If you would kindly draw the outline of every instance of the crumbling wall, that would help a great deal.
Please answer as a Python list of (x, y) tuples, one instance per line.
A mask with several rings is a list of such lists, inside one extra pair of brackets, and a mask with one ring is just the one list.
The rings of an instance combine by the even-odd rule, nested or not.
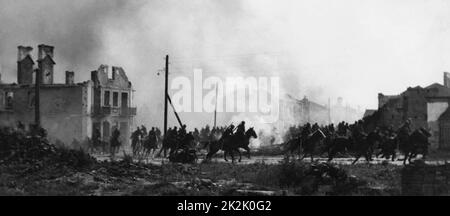
[[(41, 124), (48, 132), (50, 138), (54, 140), (58, 139), (68, 145), (75, 139), (82, 140), (91, 133), (87, 128), (87, 124), (92, 124), (86, 119), (90, 118), (90, 108), (92, 99), (89, 92), (89, 85), (53, 85), (49, 86), (43, 86), (40, 91), (40, 98)], [(26, 86), (9, 89), (14, 92), (13, 109), (7, 112), (0, 112), (0, 121), (4, 125), (15, 126), (18, 120), (27, 125), (34, 123), (34, 86)]]
[(402, 171), (402, 177), (401, 183), (402, 191), (402, 195), (409, 196), (446, 196), (450, 195), (450, 164), (440, 165), (426, 165), (422, 163), (418, 163), (406, 166)]
[(439, 121), (438, 121), (440, 116), (447, 110), (449, 106), (448, 102), (442, 102), (436, 101), (438, 102), (429, 102), (427, 105), (427, 117), (428, 127), (431, 131), (432, 136), (429, 138), (430, 146), (431, 149), (438, 149), (439, 147), (439, 138), (440, 132)]

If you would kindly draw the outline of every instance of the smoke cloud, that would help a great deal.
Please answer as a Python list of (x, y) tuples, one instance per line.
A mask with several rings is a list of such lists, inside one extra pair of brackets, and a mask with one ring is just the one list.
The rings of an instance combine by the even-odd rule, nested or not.
[[(156, 74), (164, 68), (164, 56), (169, 53), (171, 59), (170, 76), (189, 76), (195, 68), (201, 68), (206, 76), (210, 74), (216, 76), (280, 76), (284, 92), (301, 98), (306, 94), (309, 99), (325, 105), (329, 98), (343, 97), (346, 104), (368, 108), (377, 108), (377, 93), (396, 94), (410, 86), (425, 85), (441, 81), (442, 72), (450, 69), (450, 61), (444, 57), (450, 55), (450, 4), (444, 0), (426, 1), (417, 0), (383, 1), (376, 0), (319, 1), (229, 0), (225, 1), (205, 0), (179, 1), (171, 0), (76, 0), (0, 0), (0, 70), (4, 81), (14, 82), (16, 78), (16, 46), (29, 44), (37, 49), (37, 45), (43, 43), (55, 46), (56, 81), (63, 82), (64, 70), (75, 70), (77, 82), (89, 79), (91, 71), (96, 69), (101, 64), (123, 66), (136, 90), (134, 100), (139, 109), (137, 120), (139, 124), (160, 126), (162, 122), (163, 77)], [(193, 126), (212, 124), (212, 114), (198, 114), (180, 113), (182, 120)], [(219, 116), (219, 124), (228, 123), (233, 116)], [(175, 117), (170, 114), (170, 124), (176, 125)]]

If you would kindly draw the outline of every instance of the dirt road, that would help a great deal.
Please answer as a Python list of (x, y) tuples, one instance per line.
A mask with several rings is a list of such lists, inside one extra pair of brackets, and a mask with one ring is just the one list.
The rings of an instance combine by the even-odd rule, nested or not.
[[(254, 156), (249, 159), (247, 157), (243, 157), (241, 162), (238, 164), (252, 164), (256, 163), (275, 164), (279, 163), (283, 160), (283, 156)], [(397, 161), (399, 160), (394, 161), (376, 158), (375, 158), (369, 163), (374, 164), (380, 164), (386, 161), (390, 164), (401, 166), (403, 165), (403, 161)], [(140, 162), (155, 164), (156, 165), (160, 165), (163, 163), (169, 163), (169, 159), (157, 158), (149, 158), (148, 160), (144, 160)], [(332, 163), (347, 165), (351, 164), (355, 158), (337, 158), (333, 159)], [(450, 160), (426, 160), (425, 163), (432, 165), (441, 165), (446, 163), (450, 163)], [(109, 155), (94, 155), (99, 161), (110, 160)], [(214, 162), (221, 162), (226, 163), (223, 157), (216, 157), (211, 160)], [(314, 161), (321, 162), (327, 162), (327, 158), (314, 158)], [(357, 163), (362, 164), (367, 163), (362, 157)], [(203, 157), (200, 155), (198, 162), (199, 163), (203, 161)], [(306, 158), (302, 161), (310, 162), (310, 158)], [(118, 159), (122, 158), (118, 155)], [(229, 157), (229, 163), (231, 160)]]

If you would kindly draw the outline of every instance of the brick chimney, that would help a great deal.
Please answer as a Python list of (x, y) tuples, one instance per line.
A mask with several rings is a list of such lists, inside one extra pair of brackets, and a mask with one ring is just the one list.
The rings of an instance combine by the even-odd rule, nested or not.
[(17, 67), (17, 80), (18, 84), (32, 84), (33, 82), (33, 68), (34, 62), (31, 55), (33, 48), (28, 46), (27, 47), (23, 46), (18, 46), (18, 57), (17, 62), (18, 66)]
[(17, 60), (18, 62), (23, 60), (24, 59), (29, 55), (31, 56), (31, 51), (32, 53), (33, 48), (29, 46), (25, 47), (26, 46), (18, 46), (18, 60)]
[(53, 80), (54, 74), (53, 70), (55, 63), (53, 59), (54, 47), (42, 44), (38, 46), (38, 60), (39, 68), (41, 71), (41, 83), (45, 85), (46, 84), (53, 84)]
[(450, 88), (450, 73), (448, 72), (444, 72), (444, 86), (448, 88)]
[(43, 60), (47, 55), (51, 57), (53, 60), (54, 54), (54, 47), (52, 46), (42, 44), (38, 46), (38, 60)]
[(72, 71), (66, 71), (65, 74), (65, 84), (69, 85), (73, 85), (74, 83), (74, 72)]

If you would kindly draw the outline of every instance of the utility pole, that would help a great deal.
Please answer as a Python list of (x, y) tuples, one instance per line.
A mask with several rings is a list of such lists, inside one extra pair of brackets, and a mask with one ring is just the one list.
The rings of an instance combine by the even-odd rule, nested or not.
[(168, 100), (168, 82), (169, 64), (169, 55), (166, 56), (165, 71), (165, 87), (164, 104), (164, 137), (166, 137), (167, 131), (167, 124)]
[(216, 127), (217, 119), (217, 110), (218, 98), (217, 100), (218, 96), (218, 85), (216, 82), (216, 98), (214, 117), (214, 128)]
[(40, 113), (40, 86), (41, 76), (41, 72), (40, 68), (36, 69), (35, 70), (35, 109), (35, 124), (37, 128), (40, 128), (41, 124)]
[(332, 122), (331, 117), (331, 99), (329, 96), (328, 101), (328, 114), (329, 124), (333, 123)]

